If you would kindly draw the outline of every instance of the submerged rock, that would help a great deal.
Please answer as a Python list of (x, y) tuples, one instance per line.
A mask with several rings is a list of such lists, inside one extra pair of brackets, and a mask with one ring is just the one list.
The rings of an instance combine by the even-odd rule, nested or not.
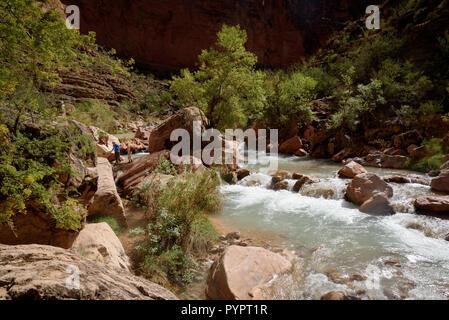
[(349, 201), (355, 204), (360, 205), (362, 204), (377, 193), (383, 193), (390, 199), (393, 195), (393, 190), (391, 186), (390, 186), (378, 176), (372, 173), (364, 173), (356, 176), (348, 185), (346, 191), (345, 198)]
[(344, 292), (338, 291), (334, 291), (326, 294), (321, 297), (321, 300), (359, 300), (361, 299), (353, 295), (348, 294)]
[(212, 265), (208, 277), (206, 291), (208, 298), (215, 300), (250, 300), (254, 298), (254, 292), (259, 287), (269, 282), (276, 275), (289, 272), (293, 265), (286, 259), (280, 255), (259, 247), (230, 246), (225, 251)]
[(278, 177), (282, 180), (287, 179), (291, 179), (292, 177), (292, 175), (288, 171), (280, 169), (270, 173), (271, 176), (274, 177)]
[(317, 185), (315, 186), (311, 185), (313, 186), (308, 186), (302, 189), (300, 193), (304, 196), (314, 197), (317, 198), (332, 199), (336, 199), (337, 193), (337, 189), (331, 186), (325, 186)]
[(396, 183), (400, 184), (413, 183), (424, 185), (430, 185), (430, 181), (423, 178), (410, 176), (412, 177), (401, 176), (397, 175), (399, 176), (392, 176), (384, 178), (383, 180), (388, 183)]
[(289, 189), (289, 185), (288, 181), (283, 180), (283, 181), (278, 182), (273, 185), (273, 190), (278, 191), (283, 190), (287, 190)]
[[(2, 245), (0, 249), (0, 299), (14, 300), (19, 299), (42, 300), (79, 300), (174, 300), (178, 298), (167, 290), (160, 286), (144, 279), (133, 275), (127, 271), (97, 263), (70, 251), (55, 247), (40, 245), (26, 245), (12, 246)], [(73, 280), (75, 271), (79, 276), (79, 288), (76, 287), (77, 283)]]
[(299, 192), (302, 188), (304, 185), (308, 184), (317, 183), (321, 181), (318, 178), (310, 176), (302, 176), (295, 184), (293, 187), (292, 191), (295, 192)]

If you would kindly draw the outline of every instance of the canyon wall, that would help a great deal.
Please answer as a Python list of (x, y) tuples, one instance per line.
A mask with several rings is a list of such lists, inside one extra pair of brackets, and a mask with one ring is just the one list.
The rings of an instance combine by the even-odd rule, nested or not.
[(366, 6), (376, 2), (371, 0), (207, 0), (118, 0), (111, 1), (100, 0), (61, 0), (67, 5), (73, 4), (79, 6), (81, 15), (81, 32), (96, 31), (98, 43), (107, 48), (115, 48), (120, 56), (135, 58), (138, 63), (155, 71), (174, 71), (184, 67), (190, 67), (194, 65), (201, 50), (210, 47), (215, 41), (217, 32), (223, 23), (233, 25), (240, 24), (248, 33), (247, 48), (257, 54), (260, 65), (267, 67), (286, 67), (311, 54), (326, 42), (330, 35), (346, 21), (364, 15)]

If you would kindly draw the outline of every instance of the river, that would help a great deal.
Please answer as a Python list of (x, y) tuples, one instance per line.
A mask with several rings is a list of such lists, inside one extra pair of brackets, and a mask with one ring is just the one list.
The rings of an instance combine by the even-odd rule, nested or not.
[[(273, 299), (318, 299), (328, 291), (343, 291), (357, 295), (363, 299), (447, 299), (449, 294), (449, 243), (443, 239), (449, 232), (449, 221), (414, 214), (412, 203), (417, 196), (431, 194), (430, 187), (417, 184), (391, 184), (394, 191), (392, 203), (398, 213), (392, 216), (378, 217), (362, 213), (353, 205), (343, 199), (345, 187), (348, 180), (338, 179), (337, 172), (342, 166), (326, 160), (279, 156), (279, 169), (316, 176), (321, 182), (307, 186), (301, 194), (288, 191), (275, 191), (266, 189), (271, 179), (261, 164), (249, 165), (253, 174), (235, 185), (223, 185), (220, 189), (224, 199), (224, 206), (218, 220), (236, 230), (249, 230), (278, 235), (283, 239), (281, 245), (301, 257), (301, 272), (277, 278), (266, 289), (266, 294)], [(399, 170), (367, 168), (368, 171), (383, 176), (402, 174), (420, 174)], [(328, 275), (333, 274), (341, 278), (349, 277), (355, 273), (359, 275), (356, 281), (331, 281)], [(264, 160), (265, 155), (258, 158)]]

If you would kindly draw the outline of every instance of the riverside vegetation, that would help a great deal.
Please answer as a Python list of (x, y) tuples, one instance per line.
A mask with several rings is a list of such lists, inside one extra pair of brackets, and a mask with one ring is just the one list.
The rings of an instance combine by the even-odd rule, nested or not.
[[(367, 125), (386, 121), (380, 114), (399, 118), (407, 129), (420, 128), (427, 134), (423, 143), (431, 152), (420, 160), (410, 160), (407, 165), (411, 169), (423, 171), (435, 170), (441, 166), (443, 157), (449, 151), (441, 136), (436, 136), (432, 127), (435, 119), (444, 122), (449, 120), (449, 33), (443, 29), (436, 33), (432, 59), (424, 59), (413, 52), (412, 33), (421, 22), (434, 21), (449, 14), (448, 0), (430, 6), (424, 1), (398, 1), (386, 10), (381, 31), (367, 31), (362, 28), (363, 21), (351, 22), (330, 40), (328, 45), (311, 58), (286, 70), (263, 70), (257, 67), (257, 56), (245, 49), (246, 32), (238, 26), (223, 25), (215, 45), (198, 56), (198, 69), (181, 71), (170, 79), (157, 79), (152, 75), (139, 73), (134, 67), (134, 60), (124, 61), (117, 58), (113, 50), (106, 52), (95, 43), (95, 34), (82, 35), (66, 28), (62, 14), (54, 8), (41, 9), (44, 2), (36, 3), (32, 0), (15, 0), (0, 3), (0, 141), (0, 223), (15, 229), (11, 219), (37, 203), (41, 211), (53, 217), (59, 229), (80, 230), (82, 217), (86, 215), (79, 193), (59, 181), (61, 176), (73, 173), (66, 156), (72, 152), (86, 163), (95, 150), (90, 140), (71, 125), (65, 130), (60, 130), (61, 124), (70, 119), (98, 127), (110, 133), (120, 133), (120, 123), (129, 122), (138, 115), (147, 120), (157, 119), (190, 105), (199, 107), (211, 121), (211, 125), (219, 129), (249, 127), (281, 128), (292, 121), (299, 127), (304, 128), (319, 118), (312, 102), (330, 98), (334, 101), (326, 112), (326, 128), (343, 131), (352, 137), (363, 136)], [(220, 199), (217, 189), (219, 182), (215, 171), (209, 169), (203, 174), (179, 173), (162, 158), (157, 172), (176, 176), (165, 187), (152, 180), (136, 190), (135, 199), (148, 212), (149, 222), (145, 228), (133, 233), (145, 236), (138, 249), (142, 257), (136, 272), (166, 286), (191, 281), (195, 257), (203, 255), (218, 238), (206, 216), (220, 207)], [(85, 97), (63, 104), (56, 89), (63, 81), (64, 73), (81, 74), (87, 70), (93, 74), (106, 70), (109, 75), (129, 88), (134, 93), (111, 104), (101, 99)], [(402, 21), (401, 17), (410, 12), (415, 12), (413, 19)], [(391, 141), (383, 140), (377, 144), (387, 147), (391, 146)], [(398, 20), (405, 25), (399, 31)]]

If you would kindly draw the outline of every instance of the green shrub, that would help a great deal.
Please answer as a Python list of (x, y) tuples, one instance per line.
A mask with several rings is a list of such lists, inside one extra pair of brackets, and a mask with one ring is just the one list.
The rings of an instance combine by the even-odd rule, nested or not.
[(41, 128), (39, 135), (18, 131), (13, 136), (5, 125), (0, 125), (1, 130), (0, 163), (0, 223), (9, 225), (13, 231), (12, 217), (16, 214), (26, 212), (28, 204), (33, 202), (38, 204), (42, 212), (49, 214), (54, 218), (57, 227), (69, 230), (78, 230), (85, 211), (77, 201), (68, 197), (62, 185), (58, 179), (61, 175), (73, 174), (67, 160), (67, 154), (72, 146), (70, 138), (64, 136), (55, 129)]
[(427, 97), (433, 88), (433, 85), (429, 78), (423, 75), (422, 72), (416, 72), (413, 70), (414, 66), (409, 62), (402, 64), (395, 62), (391, 59), (386, 59), (381, 65), (380, 69), (374, 73), (374, 78), (380, 80), (382, 84), (385, 98), (393, 103), (400, 104), (415, 105)]
[(95, 223), (99, 223), (106, 222), (111, 228), (117, 236), (120, 236), (122, 231), (122, 230), (119, 224), (115, 218), (108, 216), (93, 216), (95, 217), (90, 217), (88, 218), (88, 222), (93, 224)]
[(189, 273), (193, 263), (192, 256), (203, 255), (216, 239), (216, 234), (207, 219), (206, 215), (217, 210), (220, 204), (220, 200), (217, 188), (219, 182), (215, 172), (208, 169), (205, 174), (200, 176), (190, 173), (169, 181), (166, 187), (155, 190), (148, 196), (147, 201), (156, 204), (156, 211), (146, 229), (145, 241), (136, 248), (143, 253), (145, 257), (141, 267), (144, 274), (151, 278), (155, 274), (159, 276), (165, 274), (169, 276), (178, 276), (185, 280), (190, 278)]
[(384, 36), (384, 37), (377, 38), (364, 41), (358, 51), (352, 54), (353, 64), (355, 68), (354, 79), (356, 83), (365, 83), (369, 81), (374, 71), (378, 70), (382, 62), (389, 58), (393, 58), (398, 56), (404, 44), (404, 40), (396, 37), (388, 37)]
[(306, 124), (313, 120), (314, 116), (309, 104), (309, 102), (316, 97), (315, 88), (317, 84), (316, 80), (297, 71), (286, 73), (279, 71), (280, 72), (268, 73), (264, 86), (267, 97), (267, 103), (259, 120), (260, 122), (275, 126), (281, 126), (289, 120), (294, 119), (302, 124)]
[(319, 98), (331, 96), (336, 87), (339, 85), (339, 79), (329, 74), (324, 68), (320, 67), (306, 67), (301, 70), (304, 74), (306, 76), (313, 78), (316, 82), (316, 86), (314, 90)]
[(129, 230), (129, 232), (130, 236), (135, 237), (137, 237), (145, 234), (145, 230), (141, 227), (136, 227), (136, 228)]
[(383, 96), (382, 86), (379, 80), (373, 80), (367, 85), (359, 84), (357, 87), (357, 95), (353, 96), (349, 95), (349, 97), (345, 96), (340, 110), (336, 113), (332, 115), (328, 125), (331, 128), (338, 128), (342, 127), (347, 128), (353, 131), (357, 130), (361, 122), (366, 122), (375, 109), (386, 103), (386, 102)]
[(97, 100), (93, 99), (88, 100), (84, 101), (77, 104), (74, 111), (70, 114), (70, 118), (74, 119), (87, 125), (95, 126), (107, 132), (113, 133), (117, 130), (118, 126), (118, 121), (114, 118), (117, 116), (110, 106)]
[(159, 163), (157, 167), (155, 168), (154, 173), (156, 174), (175, 175), (177, 174), (177, 171), (174, 165), (166, 158), (162, 155), (161, 155), (159, 159)]
[(432, 170), (438, 171), (443, 163), (442, 159), (445, 155), (445, 152), (449, 151), (449, 150), (445, 150), (442, 144), (442, 139), (437, 138), (427, 139), (423, 141), (422, 145), (426, 147), (430, 156), (428, 156), (418, 160), (408, 160), (407, 167), (412, 170), (424, 172), (428, 172)]

